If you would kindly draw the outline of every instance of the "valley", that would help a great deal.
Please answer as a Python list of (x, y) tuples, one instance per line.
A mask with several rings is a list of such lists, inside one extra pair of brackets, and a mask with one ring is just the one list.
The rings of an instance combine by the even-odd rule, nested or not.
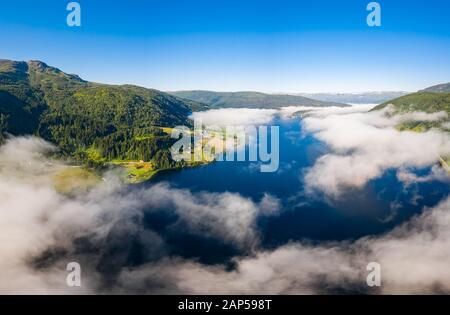
[[(125, 183), (140, 183), (150, 179), (161, 171), (197, 166), (214, 161), (211, 157), (177, 162), (172, 160), (169, 149), (177, 140), (171, 138), (172, 127), (180, 125), (193, 126), (189, 116), (192, 112), (220, 108), (281, 108), (285, 106), (305, 106), (321, 108), (331, 106), (342, 108), (349, 105), (331, 101), (318, 101), (301, 96), (289, 95), (271, 95), (254, 92), (243, 92), (229, 93), (205, 91), (191, 91), (167, 93), (130, 85), (114, 86), (85, 81), (76, 75), (66, 73), (39, 61), (19, 62), (7, 60), (0, 60), (0, 142), (4, 142), (8, 135), (16, 136), (33, 135), (44, 139), (56, 145), (58, 149), (56, 155), (74, 165), (80, 165), (85, 171), (71, 172), (69, 177), (73, 178), (79, 175), (83, 182), (89, 172), (93, 178), (106, 170), (111, 170), (119, 174)], [(415, 93), (401, 96), (375, 107), (374, 111), (390, 106), (394, 108), (394, 114), (399, 114), (417, 111), (428, 113), (446, 112), (450, 114), (450, 91), (447, 83)], [(448, 132), (448, 116), (434, 121), (405, 120), (396, 127), (400, 131), (410, 131), (423, 132), (435, 127)], [(65, 183), (61, 186), (71, 186)]]

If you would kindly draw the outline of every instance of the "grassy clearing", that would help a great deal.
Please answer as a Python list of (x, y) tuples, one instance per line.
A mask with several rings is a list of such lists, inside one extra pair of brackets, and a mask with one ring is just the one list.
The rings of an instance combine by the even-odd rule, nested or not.
[(420, 133), (425, 132), (428, 130), (427, 126), (419, 122), (415, 123), (411, 122), (408, 122), (399, 124), (398, 125), (394, 127), (399, 131), (408, 131)]
[(165, 135), (159, 135), (149, 134), (138, 136), (135, 137), (135, 140), (140, 141), (146, 140), (149, 139), (154, 139), (163, 138), (167, 137), (167, 135), (171, 135), (174, 128), (164, 127), (159, 127), (155, 126), (154, 128), (160, 129)]
[(53, 177), (53, 183), (56, 190), (61, 193), (66, 194), (70, 194), (76, 192), (85, 192), (92, 188), (101, 182), (101, 178), (96, 174), (92, 171), (81, 167), (67, 167), (62, 170), (58, 171)]
[[(101, 151), (92, 146), (84, 151), (89, 161), (94, 162), (98, 165), (108, 165), (115, 168), (124, 182), (133, 184), (148, 181), (159, 172), (162, 171), (200, 166), (214, 161), (216, 155), (207, 152), (203, 150), (208, 142), (215, 142), (219, 147), (225, 136), (224, 131), (213, 131), (203, 137), (203, 141), (198, 144), (199, 148), (197, 150), (193, 150), (191, 161), (186, 161), (181, 164), (171, 168), (165, 169), (158, 169), (152, 162), (133, 160), (120, 160), (122, 159), (109, 160), (102, 155)], [(154, 135), (151, 134), (138, 136), (135, 139), (139, 141), (149, 139), (164, 137), (172, 133), (173, 128), (165, 127), (154, 127), (157, 128), (167, 135)], [(65, 189), (64, 186), (70, 186), (70, 184), (66, 184), (61, 181), (60, 186), (63, 186), (62, 190), (70, 190), (71, 188)], [(189, 133), (193, 136), (194, 132)], [(71, 178), (66, 181), (70, 182)]]
[(164, 127), (156, 127), (160, 129), (165, 133), (169, 135), (171, 135), (172, 132), (174, 128)]
[(439, 160), (443, 168), (450, 174), (450, 156), (445, 156), (447, 157), (439, 157)]
[(144, 135), (142, 136), (138, 136), (134, 137), (135, 140), (140, 141), (146, 140), (149, 139), (154, 139), (159, 138), (162, 136), (148, 135)]
[(122, 169), (121, 176), (124, 181), (130, 183), (138, 183), (146, 181), (151, 179), (158, 171), (152, 164), (151, 162), (137, 161), (131, 161), (115, 160), (109, 163), (119, 167)]

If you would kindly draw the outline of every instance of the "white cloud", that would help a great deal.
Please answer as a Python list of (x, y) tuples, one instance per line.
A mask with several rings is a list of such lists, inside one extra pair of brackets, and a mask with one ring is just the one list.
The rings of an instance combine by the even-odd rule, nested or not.
[(445, 120), (449, 118), (448, 113), (444, 111), (440, 111), (440, 112), (431, 113), (419, 112), (406, 113), (404, 114), (398, 115), (399, 119), (403, 121), (423, 121), (430, 122), (434, 121)]
[(446, 171), (442, 167), (435, 165), (427, 175), (420, 176), (413, 172), (407, 169), (399, 169), (397, 172), (397, 178), (407, 187), (417, 183), (421, 183), (434, 181), (449, 182), (450, 184), (450, 177)]
[(198, 112), (193, 113), (190, 118), (194, 120), (201, 119), (204, 125), (229, 126), (261, 125), (262, 125), (270, 122), (279, 111), (275, 109), (260, 109), (240, 108), (237, 109), (215, 109), (206, 111)]
[[(261, 215), (276, 215), (281, 209), (280, 201), (266, 194), (258, 204), (236, 194), (194, 193), (162, 184), (140, 189), (126, 189), (111, 175), (106, 183), (101, 184), (89, 193), (70, 197), (60, 195), (54, 189), (51, 179), (53, 173), (63, 165), (45, 158), (45, 152), (53, 148), (47, 144), (34, 138), (12, 140), (0, 149), (0, 258), (0, 293), (139, 293), (238, 294), (302, 294), (340, 292), (356, 290), (366, 293), (450, 293), (450, 278), (447, 273), (450, 262), (450, 199), (401, 226), (382, 236), (363, 238), (354, 242), (323, 243), (319, 245), (304, 243), (292, 243), (270, 250), (261, 249), (258, 245), (259, 233), (254, 220)], [(143, 216), (148, 212), (161, 210), (177, 214), (179, 219), (172, 227), (179, 229), (186, 227), (189, 232), (220, 239), (224, 242), (245, 249), (247, 256), (234, 257), (236, 269), (218, 265), (206, 265), (194, 260), (184, 259), (167, 254), (167, 246), (162, 236), (143, 225)], [(126, 264), (127, 251), (118, 245), (129, 242), (137, 236), (149, 263), (138, 267), (132, 267)], [(75, 260), (80, 262), (82, 267), (82, 287), (74, 291), (65, 285), (65, 263)], [(382, 286), (378, 292), (365, 286), (366, 266), (369, 261), (378, 261), (382, 267)], [(104, 278), (108, 276), (109, 269), (102, 270), (99, 265), (113, 266), (119, 277), (105, 286)], [(91, 244), (88, 250), (78, 247), (79, 239), (85, 237)], [(60, 258), (49, 259), (44, 253), (61, 250)], [(36, 262), (38, 257), (44, 258), (39, 267)]]
[[(186, 190), (172, 188), (166, 184), (153, 185), (145, 189), (129, 189), (121, 184), (112, 174), (105, 174), (109, 181), (100, 184), (88, 193), (79, 194), (71, 197), (61, 195), (55, 190), (52, 179), (55, 172), (67, 166), (45, 158), (46, 153), (54, 147), (36, 138), (16, 138), (8, 141), (0, 150), (0, 258), (0, 293), (38, 293), (71, 292), (65, 285), (65, 266), (60, 265), (41, 271), (32, 267), (32, 261), (50, 249), (61, 248), (69, 252), (73, 251), (73, 240), (90, 234), (91, 241), (100, 243), (106, 247), (105, 240), (109, 239), (114, 230), (118, 229), (130, 236), (137, 233), (141, 239), (157, 240), (158, 236), (144, 230), (142, 220), (145, 212), (157, 211), (161, 208), (178, 216), (175, 226), (201, 236), (212, 237), (246, 251), (251, 251), (259, 242), (259, 236), (255, 224), (258, 216), (275, 214), (279, 209), (279, 201), (267, 194), (259, 204), (237, 194), (192, 193)], [(95, 291), (95, 287), (85, 285), (86, 293)], [(93, 263), (100, 258), (100, 253), (88, 259)], [(96, 279), (96, 273), (90, 280)]]
[[(124, 270), (119, 279), (125, 291), (155, 278), (155, 274), (171, 283), (171, 292), (191, 294), (307, 294), (346, 292), (398, 294), (411, 294), (450, 293), (450, 278), (447, 273), (450, 262), (450, 198), (434, 209), (429, 209), (422, 215), (380, 237), (367, 237), (352, 243), (342, 243), (326, 244), (317, 246), (298, 243), (289, 244), (270, 251), (260, 251), (251, 257), (243, 257), (234, 259), (237, 265), (236, 270), (228, 271), (222, 266), (207, 266), (189, 261), (178, 260), (166, 261), (161, 264), (151, 264), (132, 270)], [(378, 288), (369, 288), (366, 284), (367, 273), (366, 268), (367, 264), (373, 261), (380, 263), (381, 267), (382, 286)]]
[(260, 206), (252, 201), (237, 194), (227, 193), (203, 193), (193, 194), (186, 190), (173, 189), (166, 185), (156, 185), (140, 193), (139, 199), (147, 205), (154, 206), (159, 206), (163, 205), (167, 208), (174, 208), (176, 212), (180, 217), (184, 224), (188, 226), (190, 230), (200, 235), (213, 236), (237, 246), (245, 248), (250, 248), (256, 245), (260, 240), (255, 228), (256, 218), (261, 214), (267, 214), (271, 211), (277, 212), (279, 209), (278, 200), (268, 195), (263, 198)]
[(215, 109), (193, 113), (190, 117), (192, 120), (201, 119), (204, 125), (225, 126), (236, 126), (259, 125), (269, 124), (274, 118), (279, 117), (283, 119), (289, 119), (295, 116), (296, 113), (301, 112), (312, 112), (316, 116), (327, 116), (333, 114), (344, 114), (366, 112), (376, 106), (372, 104), (366, 104), (364, 105), (357, 105), (345, 107), (339, 107), (333, 106), (327, 107), (305, 106), (288, 106), (277, 109), (265, 109), (243, 108), (231, 108)]
[(312, 114), (317, 117), (323, 117), (328, 116), (333, 114), (337, 115), (341, 115), (353, 113), (362, 113), (367, 112), (374, 108), (377, 105), (371, 104), (365, 104), (363, 105), (354, 105), (346, 107), (339, 107), (335, 106), (323, 107), (299, 106), (294, 106), (284, 107), (280, 109), (283, 117), (288, 117), (297, 112), (307, 112)]
[[(321, 191), (330, 197), (337, 198), (345, 191), (350, 188), (361, 188), (370, 180), (381, 176), (388, 168), (425, 167), (435, 164), (439, 155), (446, 155), (450, 153), (450, 134), (432, 130), (425, 133), (403, 132), (398, 131), (394, 128), (401, 118), (395, 116), (390, 118), (386, 114), (387, 110), (367, 113), (341, 113), (328, 115), (314, 114), (304, 119), (303, 124), (306, 130), (314, 134), (316, 138), (327, 144), (332, 152), (318, 159), (314, 166), (308, 171), (305, 177), (307, 188), (310, 192)], [(416, 113), (408, 116), (424, 117), (422, 113)]]

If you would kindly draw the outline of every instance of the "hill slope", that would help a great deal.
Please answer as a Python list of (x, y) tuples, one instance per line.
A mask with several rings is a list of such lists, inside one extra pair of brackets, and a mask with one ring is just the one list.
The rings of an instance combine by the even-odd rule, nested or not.
[(450, 93), (442, 93), (422, 92), (418, 92), (401, 97), (384, 103), (374, 108), (374, 110), (382, 109), (391, 104), (395, 107), (397, 111), (402, 113), (409, 112), (419, 111), (429, 113), (433, 113), (441, 111), (447, 111), (450, 115)]
[(154, 169), (169, 168), (175, 166), (168, 153), (172, 140), (160, 127), (172, 127), (178, 125), (190, 125), (189, 115), (193, 109), (204, 108), (203, 104), (191, 101), (187, 101), (159, 91), (129, 85), (117, 86), (98, 84), (85, 81), (75, 75), (68, 74), (39, 61), (21, 62), (0, 59), (0, 136), (1, 141), (5, 132), (15, 135), (36, 135), (56, 144), (61, 150), (61, 154), (92, 166), (102, 166), (105, 161), (118, 160), (137, 160), (150, 161)]
[(443, 116), (434, 120), (426, 120), (428, 121), (417, 119), (404, 121), (397, 126), (397, 129), (402, 130), (407, 130), (420, 132), (425, 131), (431, 128), (438, 128), (444, 131), (450, 132), (449, 118), (450, 116), (450, 93), (417, 92), (384, 103), (374, 108), (373, 111), (380, 110), (392, 105), (395, 111), (394, 114), (398, 114), (416, 112), (434, 113), (443, 112), (447, 112), (447, 117)]
[(224, 92), (202, 91), (179, 91), (177, 92), (170, 92), (170, 94), (186, 99), (206, 104), (210, 106), (210, 108), (277, 108), (289, 106), (316, 106), (320, 107), (333, 106), (348, 106), (340, 103), (319, 101), (300, 96), (292, 95), (287, 95), (267, 94), (256, 92)]
[(450, 83), (444, 83), (446, 84), (441, 84), (430, 87), (422, 91), (422, 92), (426, 92), (443, 93), (450, 93)]
[(444, 111), (450, 114), (450, 83), (445, 83), (426, 88), (426, 89), (387, 101), (374, 108), (373, 110), (380, 110), (392, 104), (396, 110), (401, 113), (417, 111), (432, 113)]
[(381, 91), (379, 92), (353, 93), (304, 93), (294, 94), (309, 98), (329, 102), (336, 102), (350, 104), (380, 104), (389, 100), (394, 99), (408, 94), (410, 93), (398, 91)]

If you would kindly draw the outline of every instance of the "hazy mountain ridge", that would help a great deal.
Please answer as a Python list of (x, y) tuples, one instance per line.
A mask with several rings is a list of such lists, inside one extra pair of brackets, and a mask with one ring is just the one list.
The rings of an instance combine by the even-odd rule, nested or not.
[(348, 105), (336, 102), (326, 102), (312, 99), (301, 96), (286, 94), (268, 94), (257, 92), (243, 91), (245, 92), (219, 92), (199, 90), (193, 90), (191, 91), (179, 91), (169, 92), (169, 93), (178, 97), (206, 104), (210, 106), (210, 108), (260, 108), (264, 109), (273, 108), (278, 108), (290, 106), (314, 106), (319, 107), (336, 106), (343, 107)]
[(376, 92), (352, 93), (296, 93), (292, 95), (298, 95), (322, 101), (331, 102), (335, 102), (351, 104), (379, 104), (387, 101), (393, 99), (409, 94), (411, 92), (399, 91), (380, 91)]
[(422, 92), (427, 92), (444, 93), (450, 93), (450, 83), (443, 83), (445, 84), (441, 84), (430, 87), (421, 91)]

